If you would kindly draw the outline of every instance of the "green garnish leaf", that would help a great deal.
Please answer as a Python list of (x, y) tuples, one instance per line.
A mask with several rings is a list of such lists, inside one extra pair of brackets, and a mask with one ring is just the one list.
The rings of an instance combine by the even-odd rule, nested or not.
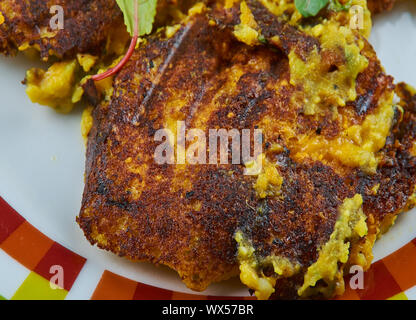
[(143, 35), (148, 34), (152, 31), (153, 24), (156, 13), (157, 0), (116, 0), (118, 4), (124, 15), (124, 20), (127, 27), (128, 32), (133, 36), (134, 32), (135, 18), (135, 1), (138, 1), (138, 9), (139, 31), (139, 36)]
[(132, 36), (131, 42), (128, 50), (124, 56), (115, 67), (111, 68), (104, 72), (90, 77), (94, 81), (100, 81), (118, 73), (129, 60), (133, 54), (138, 41), (138, 37), (142, 35), (149, 34), (152, 30), (154, 20), (156, 13), (157, 0), (116, 0), (124, 15), (124, 20), (127, 27), (128, 31)]
[(329, 0), (295, 0), (295, 5), (298, 11), (305, 17), (309, 17), (317, 15), (321, 9), (322, 9), (328, 4)]

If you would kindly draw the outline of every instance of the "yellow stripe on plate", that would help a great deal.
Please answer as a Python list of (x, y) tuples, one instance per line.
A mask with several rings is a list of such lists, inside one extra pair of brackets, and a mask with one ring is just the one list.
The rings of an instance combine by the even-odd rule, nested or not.
[(407, 295), (406, 297), (405, 293), (401, 292), (403, 293), (400, 293), (392, 297), (387, 299), (388, 300), (408, 300)]
[(36, 273), (32, 271), (29, 275), (18, 289), (12, 298), (12, 300), (64, 300), (69, 291), (60, 288), (56, 289), (51, 289), (50, 282), (45, 279)]

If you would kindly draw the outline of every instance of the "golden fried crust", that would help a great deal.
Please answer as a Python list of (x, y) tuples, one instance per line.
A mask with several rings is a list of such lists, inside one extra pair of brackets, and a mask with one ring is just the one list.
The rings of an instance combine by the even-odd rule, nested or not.
[(374, 14), (380, 13), (386, 11), (388, 11), (392, 9), (396, 1), (397, 0), (368, 0), (367, 3), (367, 5), (370, 11)]
[[(8, 0), (0, 2), (0, 10), (5, 20), (0, 26), (0, 52), (7, 54), (15, 53), (16, 49), (24, 44), (35, 47), (40, 51), (41, 57), (46, 59), (53, 55), (60, 57), (70, 57), (78, 53), (100, 54), (104, 47), (110, 31), (119, 25), (123, 24), (123, 18), (115, 0), (59, 0), (49, 1), (39, 0), (35, 1), (15, 0)], [(64, 29), (55, 31), (50, 28), (50, 20), (56, 13), (50, 13), (50, 8), (54, 5), (61, 5), (64, 10)]]
[[(149, 260), (153, 262), (166, 264), (179, 272), (186, 284), (193, 289), (204, 290), (211, 281), (218, 281), (238, 273), (235, 258), (236, 246), (232, 238), (239, 215), (251, 210), (247, 198), (255, 198), (251, 183), (241, 175), (241, 167), (194, 166), (191, 170), (178, 171), (171, 165), (161, 166), (155, 163), (153, 156), (157, 143), (153, 138), (156, 130), (165, 127), (164, 121), (168, 119), (160, 114), (170, 110), (164, 108), (168, 100), (183, 96), (185, 101), (179, 115), (191, 114), (191, 110), (210, 108), (209, 103), (220, 86), (227, 81), (227, 66), (242, 47), (237, 45), (231, 50), (221, 49), (223, 43), (229, 42), (229, 38), (214, 28), (208, 26), (208, 21), (201, 17), (185, 26), (171, 39), (150, 38), (148, 46), (137, 51), (132, 60), (116, 79), (115, 92), (121, 95), (112, 99), (110, 106), (102, 105), (94, 111), (94, 126), (89, 139), (87, 155), (87, 179), (82, 208), (78, 222), (91, 242), (133, 260)], [(131, 157), (135, 166), (148, 166), (140, 176), (129, 171), (125, 160)], [(133, 195), (125, 189), (136, 182), (143, 185), (139, 199), (134, 202)], [(153, 70), (157, 60), (161, 61), (160, 72), (164, 71), (158, 82)], [(214, 109), (203, 119), (205, 123), (215, 116), (215, 111), (222, 111)], [(107, 153), (107, 148), (110, 144), (117, 147), (112, 156)], [(127, 228), (123, 231), (118, 224), (120, 220), (126, 219)], [(188, 119), (189, 126), (194, 126), (197, 117)], [(134, 80), (134, 75), (140, 75), (139, 86)], [(249, 111), (247, 120), (256, 115)], [(245, 59), (242, 53), (234, 59)], [(101, 241), (97, 235), (102, 235), (105, 240)], [(237, 172), (230, 175), (232, 168)], [(245, 62), (234, 61), (240, 65)]]
[[(307, 268), (318, 259), (318, 249), (329, 240), (338, 216), (337, 209), (342, 202), (358, 193), (363, 196), (365, 214), (373, 216), (367, 222), (377, 227), (387, 216), (399, 214), (415, 186), (415, 158), (410, 155), (407, 140), (414, 139), (415, 115), (408, 109), (403, 121), (396, 115), (396, 123), (380, 156), (382, 160), (376, 174), (370, 175), (357, 168), (346, 167), (336, 161), (294, 160), (281, 131), (288, 127), (293, 128), (298, 135), (321, 136), (330, 139), (340, 134), (341, 123), (328, 114), (309, 117), (290, 101), (296, 88), (287, 85), (290, 78), (287, 50), (294, 48), (300, 54), (310, 51), (316, 40), (278, 21), (258, 8), (253, 10), (256, 20), (264, 24), (263, 32), (282, 33), (281, 47), (266, 45), (251, 47), (235, 40), (230, 27), (238, 13), (211, 12), (209, 16), (197, 15), (184, 24), (173, 37), (165, 39), (163, 31), (151, 37), (137, 50), (129, 63), (114, 80), (114, 93), (110, 102), (101, 103), (93, 112), (94, 124), (89, 136), (86, 169), (86, 183), (78, 223), (91, 243), (135, 261), (144, 260), (167, 265), (177, 271), (187, 286), (195, 290), (203, 290), (211, 283), (237, 274), (237, 248), (233, 238), (236, 230), (242, 230), (251, 240), (260, 258), (275, 254), (301, 264), (302, 273), (278, 283), (276, 297), (294, 297)], [(257, 177), (243, 175), (243, 165), (158, 165), (152, 156), (160, 142), (153, 141), (156, 131), (180, 120), (185, 122), (187, 128), (199, 128), (208, 135), (208, 130), (214, 128), (255, 130), (267, 117), (285, 125), (264, 131), (263, 148), (266, 152), (276, 140), (285, 148), (283, 152), (267, 152), (269, 161), (278, 163), (283, 182), (279, 196), (259, 199), (253, 187)], [(382, 94), (393, 91), (392, 79), (384, 73), (370, 45), (366, 44), (363, 51), (370, 65), (358, 78), (358, 97), (339, 112), (358, 124), (374, 111)], [(371, 190), (379, 182), (381, 187), (375, 196)]]

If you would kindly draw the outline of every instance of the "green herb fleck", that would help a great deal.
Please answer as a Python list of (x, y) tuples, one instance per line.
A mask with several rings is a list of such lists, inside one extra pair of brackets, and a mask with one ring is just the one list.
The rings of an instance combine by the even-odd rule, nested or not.
[(258, 41), (263, 44), (267, 44), (268, 42), (266, 38), (262, 35), (259, 35), (258, 37)]
[(341, 3), (337, 0), (330, 0), (329, 9), (329, 10), (336, 11), (347, 11), (351, 8), (352, 2), (352, 0), (348, 0), (348, 2), (344, 4)]
[(295, 5), (298, 11), (305, 17), (307, 17), (316, 16), (319, 12), (322, 9), (328, 4), (329, 0), (295, 0)]

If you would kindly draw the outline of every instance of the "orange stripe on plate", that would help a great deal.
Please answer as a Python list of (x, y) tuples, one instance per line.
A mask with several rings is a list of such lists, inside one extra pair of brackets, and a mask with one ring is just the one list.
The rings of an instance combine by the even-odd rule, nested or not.
[(403, 247), (387, 257), (383, 259), (384, 264), (399, 285), (403, 292), (404, 291), (416, 285), (416, 247), (413, 243), (409, 243)]
[(39, 231), (26, 221), (25, 220), (0, 246), (1, 250), (2, 249), (20, 263), (32, 271), (51, 247), (54, 242)]
[(98, 285), (93, 294), (91, 298), (93, 300), (132, 300), (137, 286), (137, 282), (128, 279), (121, 276), (115, 274), (106, 270), (103, 274)]

